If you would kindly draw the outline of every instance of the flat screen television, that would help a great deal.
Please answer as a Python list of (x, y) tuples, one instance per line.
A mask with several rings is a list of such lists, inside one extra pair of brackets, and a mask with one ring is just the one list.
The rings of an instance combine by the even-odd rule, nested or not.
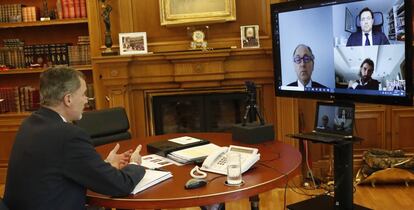
[(275, 96), (298, 97), (306, 97), (324, 100), (344, 100), (354, 102), (360, 102), (384, 104), (412, 105), (413, 90), (412, 77), (412, 18), (411, 13), (412, 5), (411, 0), (359, 0), (315, 1), (297, 0), (283, 3), (271, 4), (271, 13), (275, 91)]

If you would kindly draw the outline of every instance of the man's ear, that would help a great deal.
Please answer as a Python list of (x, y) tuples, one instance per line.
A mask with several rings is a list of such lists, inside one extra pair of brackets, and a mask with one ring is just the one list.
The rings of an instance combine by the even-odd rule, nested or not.
[(71, 103), (71, 94), (66, 94), (63, 99), (63, 103), (67, 106), (69, 106)]

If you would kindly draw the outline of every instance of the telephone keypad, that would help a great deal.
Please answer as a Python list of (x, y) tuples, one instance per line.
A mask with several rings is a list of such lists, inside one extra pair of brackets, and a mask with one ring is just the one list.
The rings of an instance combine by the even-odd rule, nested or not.
[(227, 157), (226, 156), (222, 156), (222, 158), (220, 158), (220, 160), (216, 163), (223, 166), (225, 165), (227, 161)]

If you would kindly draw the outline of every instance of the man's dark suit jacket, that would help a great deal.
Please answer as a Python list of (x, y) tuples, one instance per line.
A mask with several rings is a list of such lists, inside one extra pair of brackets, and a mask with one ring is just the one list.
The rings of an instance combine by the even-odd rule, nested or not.
[(9, 162), (5, 189), (4, 200), (9, 209), (16, 210), (66, 210), (85, 209), (86, 188), (102, 194), (117, 196), (125, 196), (130, 193), (145, 174), (145, 169), (141, 166), (130, 164), (120, 170), (116, 169), (102, 159), (90, 142), (90, 137), (78, 127), (70, 123), (65, 123), (58, 113), (46, 108), (41, 108), (23, 121), (16, 136)]
[[(357, 85), (355, 89), (359, 89), (374, 90), (379, 90), (379, 86), (380, 82), (378, 80), (373, 79), (369, 80), (365, 85)], [(360, 83), (360, 80), (358, 80), (358, 83)]]
[[(384, 33), (377, 31), (372, 31), (373, 46), (374, 45), (386, 45), (390, 44), (389, 41)], [(359, 31), (357, 32), (352, 33), (348, 39), (346, 46), (361, 46), (362, 44), (362, 32)]]
[[(312, 87), (317, 88), (325, 88), (327, 87), (317, 82), (313, 81), (312, 82)], [(298, 81), (294, 81), (296, 82), (293, 82), (287, 85), (288, 86), (298, 86)]]

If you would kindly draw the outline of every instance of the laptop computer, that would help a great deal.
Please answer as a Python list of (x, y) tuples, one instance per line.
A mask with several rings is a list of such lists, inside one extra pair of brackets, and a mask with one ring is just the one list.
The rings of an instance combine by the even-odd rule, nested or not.
[(313, 131), (309, 133), (300, 133), (291, 135), (291, 137), (305, 139), (313, 141), (320, 142), (332, 143), (348, 139), (352, 139), (353, 137), (354, 118), (355, 110), (354, 104), (346, 103), (338, 103), (318, 102), (317, 104), (315, 116), (315, 122)]

